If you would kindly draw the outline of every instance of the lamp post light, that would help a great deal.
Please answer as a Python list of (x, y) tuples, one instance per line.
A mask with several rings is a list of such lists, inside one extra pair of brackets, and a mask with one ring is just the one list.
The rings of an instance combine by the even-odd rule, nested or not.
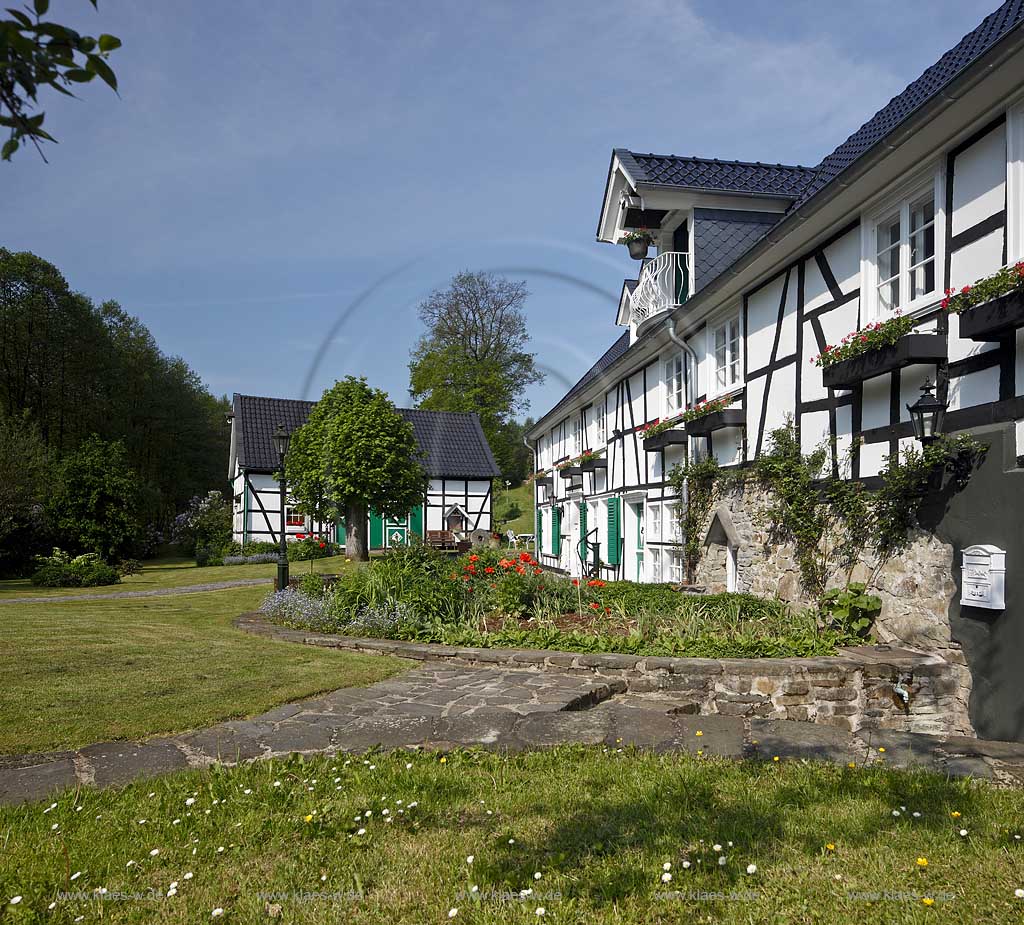
[(289, 567), (287, 553), (286, 526), (286, 514), (287, 484), (285, 472), (285, 460), (290, 440), (290, 434), (285, 428), (283, 424), (279, 425), (272, 438), (274, 447), (279, 459), (280, 522), (279, 550), (277, 572), (277, 590), (283, 590), (287, 588), (289, 583)]
[(933, 442), (941, 435), (946, 406), (934, 393), (930, 380), (926, 379), (921, 389), (922, 394), (913, 405), (907, 405), (916, 438), (923, 446), (927, 446)]

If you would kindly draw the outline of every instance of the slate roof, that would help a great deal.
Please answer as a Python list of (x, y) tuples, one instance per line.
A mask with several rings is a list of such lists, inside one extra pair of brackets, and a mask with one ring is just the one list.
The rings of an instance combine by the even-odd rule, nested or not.
[[(399, 409), (399, 413), (411, 423), (418, 444), (424, 455), (423, 464), (428, 477), (491, 478), (500, 474), (477, 415), (473, 413)], [(238, 462), (241, 467), (256, 471), (274, 471), (278, 464), (271, 437), (281, 423), (291, 432), (306, 423), (315, 402), (245, 395), (233, 395), (233, 411), (235, 418)]]
[(569, 390), (558, 402), (555, 406), (543, 415), (542, 419), (554, 414), (564, 406), (570, 403), (573, 398), (591, 384), (600, 378), (603, 372), (625, 354), (630, 345), (630, 333), (626, 330), (581, 378)]
[(713, 279), (730, 266), (768, 231), (780, 219), (778, 214), (754, 212), (745, 213), (739, 210), (695, 209), (694, 214), (694, 265), (695, 286), (698, 291), (708, 285)]
[(724, 160), (693, 157), (634, 153), (624, 149), (616, 149), (615, 153), (620, 163), (635, 183), (696, 189), (706, 191), (718, 191), (794, 198), (800, 195), (815, 176), (815, 169), (800, 166)]
[(822, 161), (815, 169), (813, 180), (804, 188), (799, 199), (791, 206), (791, 210), (798, 208), (854, 163), (857, 159), (896, 128), (916, 110), (935, 96), (968, 66), (1024, 21), (1024, 0), (1009, 0), (986, 18), (971, 32), (879, 111)]

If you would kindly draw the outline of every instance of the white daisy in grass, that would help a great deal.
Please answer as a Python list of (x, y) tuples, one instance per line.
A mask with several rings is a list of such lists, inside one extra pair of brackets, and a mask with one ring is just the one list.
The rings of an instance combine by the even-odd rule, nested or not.
[(9, 905), (17, 905), (21, 903), (23, 898), (21, 895), (14, 895), (9, 901)]
[(472, 885), (470, 889), (470, 892), (475, 894), (479, 892), (479, 886), (477, 885)]
[(193, 879), (193, 873), (191, 872), (186, 872), (183, 876), (184, 881), (185, 880), (189, 880)]
[(913, 818), (919, 818), (921, 817), (921, 813), (919, 811), (915, 811), (911, 814)]
[(216, 853), (222, 853), (226, 850), (224, 846), (220, 846), (216, 849)]
[(412, 769), (413, 766), (411, 762), (407, 762), (405, 766), (407, 770)]
[(408, 808), (414, 808), (418, 805), (418, 801), (413, 801), (408, 804)]
[(196, 801), (194, 797), (190, 797), (185, 800), (185, 805), (189, 806), (194, 805)]
[(754, 875), (757, 871), (757, 865), (752, 863), (747, 866), (746, 871), (748, 875)]
[(958, 834), (962, 837), (967, 837), (969, 833), (968, 834), (968, 830), (964, 829), (960, 829)]
[(727, 862), (727, 857), (724, 855), (719, 855), (718, 862), (719, 866), (724, 866)]
[(899, 810), (894, 809), (893, 811), (892, 809), (892, 816), (895, 817), (899, 817), (901, 814)]
[(150, 850), (149, 854), (151, 857), (155, 857), (159, 855), (160, 854), (160, 850), (159, 848), (155, 848), (151, 850)]
[(685, 869), (689, 869), (691, 867), (691, 863), (689, 860), (685, 860), (681, 862), (681, 866)]
[(458, 908), (452, 906), (449, 910), (447, 914), (449, 919), (455, 918), (458, 914)]
[(179, 884), (178, 881), (172, 881), (169, 885), (169, 889), (173, 889), (176, 890)]
[(51, 826), (51, 831), (55, 831), (59, 829), (59, 825), (60, 824), (56, 823)]
[(224, 909), (220, 907), (217, 907), (212, 910), (211, 915), (214, 918), (223, 916), (224, 912)]
[(723, 850), (721, 845), (716, 843), (712, 846), (712, 850), (717, 853), (719, 853)]
[(180, 818), (174, 818), (176, 819), (172, 820), (172, 825), (178, 825), (182, 822)]
[(282, 786), (282, 782), (279, 780), (275, 780), (272, 785), (274, 788), (278, 788)]
[(54, 901), (49, 904), (47, 908), (50, 912), (56, 908), (56, 902)]
[(1020, 888), (1014, 889), (1014, 896), (1019, 899), (1024, 899), (1024, 889)]
[(141, 825), (146, 823), (147, 821), (148, 820), (144, 818), (138, 820), (138, 824), (140, 824)]
[(470, 865), (472, 865), (474, 861), (475, 856), (471, 854), (466, 857), (466, 863)]
[(538, 917), (542, 917), (546, 915), (546, 908), (542, 906), (535, 909), (535, 913)]
[(365, 828), (361, 828), (357, 830), (356, 835), (358, 836), (362, 836), (366, 834), (366, 830)]
[(250, 795), (252, 793), (252, 789), (248, 788), (247, 788), (242, 792), (246, 795)]
[(78, 879), (82, 874), (84, 872), (80, 871), (76, 871), (75, 873), (71, 875), (70, 880), (70, 881), (74, 881)]
[(126, 864), (126, 868), (130, 868), (136, 864), (137, 863), (133, 860), (129, 860)]
[(172, 888), (168, 889), (165, 895), (168, 898), (172, 898), (177, 895), (177, 889), (172, 887)]
[(515, 844), (515, 840), (514, 838), (510, 838), (508, 841), (509, 846), (510, 845), (514, 845)]
[(539, 881), (542, 877), (542, 873), (540, 871), (536, 871), (533, 876), (535, 881)]
[(661, 882), (666, 883), (670, 882), (672, 879), (672, 874), (668, 872), (661, 873)]
[(156, 793), (154, 792), (150, 792), (148, 795), (149, 798), (152, 798), (156, 796)]
[[(53, 803), (47, 807), (43, 810), (43, 814), (47, 814), (57, 807), (58, 803)], [(20, 902), (20, 896), (19, 899)]]
[(519, 895), (521, 898), (525, 898), (533, 894), (533, 888), (524, 888), (519, 891)]

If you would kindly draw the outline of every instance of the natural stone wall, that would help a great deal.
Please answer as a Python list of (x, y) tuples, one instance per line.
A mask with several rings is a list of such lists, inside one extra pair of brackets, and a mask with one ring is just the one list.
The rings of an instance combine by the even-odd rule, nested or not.
[[(882, 601), (882, 610), (874, 629), (880, 642), (909, 646), (951, 655), (955, 663), (963, 663), (950, 629), (949, 610), (957, 589), (952, 576), (954, 548), (920, 529), (913, 534), (907, 550), (880, 566), (872, 553), (866, 550), (850, 575), (839, 570), (830, 578), (830, 586), (844, 587), (848, 580), (866, 582)], [(799, 607), (815, 606), (801, 587), (800, 573), (792, 545), (773, 542), (764, 513), (767, 505), (766, 491), (746, 483), (723, 494), (709, 517), (710, 522), (719, 508), (727, 511), (739, 540), (737, 577), (739, 590), (778, 599)], [(714, 592), (726, 590), (726, 547), (714, 542), (706, 546), (696, 572), (696, 583)]]
[[(957, 667), (935, 655), (868, 645), (845, 649), (836, 657), (770, 659), (715, 659), (648, 657), (611, 653), (582, 654), (547, 650), (462, 647), (318, 634), (274, 626), (257, 613), (240, 617), (235, 624), (248, 632), (313, 645), (423, 660), (443, 660), (482, 666), (499, 666), (591, 675), (606, 681), (609, 691), (617, 690), (629, 698), (643, 698), (671, 713), (805, 721), (856, 731), (882, 729), (941, 735), (973, 735), (966, 698)], [(901, 681), (910, 698), (906, 704), (894, 689)]]

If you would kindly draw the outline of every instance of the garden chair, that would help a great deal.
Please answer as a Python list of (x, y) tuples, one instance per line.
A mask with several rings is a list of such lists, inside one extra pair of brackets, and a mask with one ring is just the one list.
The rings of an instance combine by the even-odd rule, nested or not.
[(506, 533), (508, 543), (511, 548), (518, 549), (518, 539), (514, 531), (510, 527)]

